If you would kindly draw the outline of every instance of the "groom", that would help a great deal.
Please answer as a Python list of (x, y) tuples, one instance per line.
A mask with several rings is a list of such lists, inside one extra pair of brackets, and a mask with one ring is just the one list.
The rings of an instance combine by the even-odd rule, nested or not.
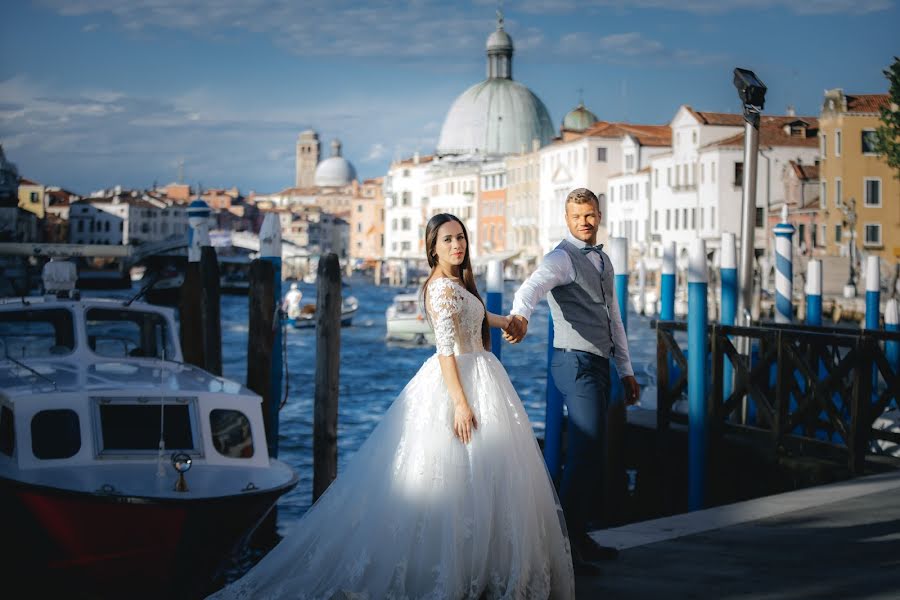
[(516, 292), (511, 312), (512, 323), (503, 336), (512, 343), (520, 342), (527, 333), (528, 320), (539, 301), (547, 294), (554, 325), (553, 354), (551, 364), (552, 378), (563, 395), (568, 412), (568, 442), (565, 465), (559, 492), (567, 523), (576, 574), (593, 574), (597, 571), (592, 561), (615, 558), (617, 550), (597, 545), (587, 534), (587, 515), (600, 499), (599, 489), (603, 478), (604, 453), (602, 437), (606, 430), (610, 395), (610, 358), (614, 359), (624, 387), (626, 404), (634, 404), (639, 397), (639, 387), (633, 375), (626, 336), (614, 290), (614, 275), (610, 258), (596, 242), (601, 216), (598, 198), (589, 189), (579, 188), (567, 194), (564, 217), (570, 234), (557, 247), (545, 256), (542, 263)]

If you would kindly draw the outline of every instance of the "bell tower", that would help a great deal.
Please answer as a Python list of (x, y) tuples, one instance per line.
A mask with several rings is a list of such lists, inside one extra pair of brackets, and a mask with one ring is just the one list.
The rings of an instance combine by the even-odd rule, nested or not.
[(318, 135), (314, 130), (306, 130), (299, 135), (296, 147), (296, 170), (295, 187), (300, 188), (310, 188), (315, 186), (314, 180), (315, 176), (315, 171), (320, 158), (320, 147)]

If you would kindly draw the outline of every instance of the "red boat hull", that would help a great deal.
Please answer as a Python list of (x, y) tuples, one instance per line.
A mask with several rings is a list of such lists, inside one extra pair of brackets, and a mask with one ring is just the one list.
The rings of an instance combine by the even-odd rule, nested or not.
[(66, 597), (115, 598), (199, 598), (210, 592), (214, 575), (231, 553), (256, 527), (271, 509), (278, 498), (296, 483), (274, 490), (230, 497), (182, 501), (67, 492), (48, 488), (40, 488), (0, 479), (0, 507), (4, 516), (2, 552), (0, 556), (0, 581), (28, 583), (22, 590), (33, 597), (64, 591)]

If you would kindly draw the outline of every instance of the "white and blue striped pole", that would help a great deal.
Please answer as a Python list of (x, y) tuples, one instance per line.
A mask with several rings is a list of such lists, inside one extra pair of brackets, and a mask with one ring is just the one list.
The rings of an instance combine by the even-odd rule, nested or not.
[(665, 246), (661, 271), (661, 295), (660, 320), (667, 321), (674, 320), (674, 311), (676, 280), (676, 242), (671, 242)]
[(866, 306), (865, 329), (879, 329), (880, 321), (880, 257), (873, 255), (867, 256), (866, 267)]
[(279, 420), (279, 412), (281, 400), (283, 374), (282, 331), (280, 309), (282, 294), (281, 282), (282, 276), (282, 242), (280, 220), (276, 214), (269, 212), (265, 217), (259, 232), (260, 247), (259, 258), (264, 261), (271, 263), (273, 267), (273, 296), (275, 300), (275, 317), (273, 321), (274, 332), (271, 358), (269, 407), (272, 436), (269, 441), (269, 454), (274, 458), (278, 458)]
[[(721, 239), (720, 270), (721, 289), (720, 294), (721, 311), (720, 318), (720, 324), (731, 326), (735, 325), (737, 311), (738, 277), (736, 251), (736, 237), (734, 233), (728, 232), (723, 232)], [(727, 399), (731, 395), (733, 388), (733, 366), (730, 360), (725, 359), (723, 366), (723, 398)]]
[(629, 276), (627, 268), (627, 257), (628, 239), (624, 237), (613, 237), (609, 239), (610, 249), (610, 257), (615, 275), (615, 279), (614, 283), (616, 298), (620, 312), (623, 325), (627, 333), (628, 280)]
[(707, 413), (708, 347), (707, 331), (708, 327), (708, 273), (705, 243), (702, 239), (695, 239), (691, 245), (688, 272), (688, 401), (689, 435), (688, 444), (689, 470), (688, 506), (689, 510), (698, 510), (704, 508), (707, 472), (708, 430), (709, 426)]
[(787, 220), (787, 204), (782, 207), (782, 222), (774, 227), (776, 259), (776, 292), (775, 296), (776, 312), (775, 317), (776, 323), (791, 323), (793, 318), (792, 291), (793, 287), (792, 264), (792, 239), (795, 229)]
[[(486, 305), (487, 311), (498, 315), (502, 315), (503, 295), (503, 283), (502, 262), (498, 260), (489, 260), (487, 267), (487, 298)], [(501, 351), (502, 337), (501, 330), (493, 327), (490, 331), (491, 341), (491, 350), (499, 361), (501, 358)]]
[(806, 296), (806, 324), (813, 326), (822, 326), (822, 287), (823, 281), (821, 261), (813, 259), (809, 261), (807, 265)]
[[(898, 301), (892, 297), (886, 304), (885, 315), (885, 330), (895, 332), (900, 331), (900, 318), (898, 318)], [(900, 373), (900, 342), (892, 341), (886, 342), (886, 358), (894, 373)]]

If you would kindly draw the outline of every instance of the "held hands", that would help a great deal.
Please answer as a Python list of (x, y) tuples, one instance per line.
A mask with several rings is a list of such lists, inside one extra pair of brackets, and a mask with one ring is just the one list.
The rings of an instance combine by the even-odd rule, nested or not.
[(640, 399), (640, 387), (636, 380), (633, 376), (626, 376), (621, 379), (623, 385), (625, 396), (625, 403), (629, 406), (633, 405)]
[(464, 400), (455, 404), (453, 429), (455, 436), (462, 442), (467, 444), (471, 441), (473, 429), (477, 429), (477, 421), (472, 411), (467, 402)]
[(520, 315), (510, 315), (507, 317), (509, 320), (509, 325), (504, 328), (504, 339), (508, 342), (514, 344), (523, 340), (527, 332), (528, 321)]

